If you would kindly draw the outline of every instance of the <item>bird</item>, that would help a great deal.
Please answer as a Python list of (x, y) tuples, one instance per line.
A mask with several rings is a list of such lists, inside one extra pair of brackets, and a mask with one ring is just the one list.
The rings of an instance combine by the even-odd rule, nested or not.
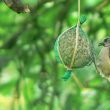
[(110, 81), (110, 36), (106, 38), (100, 43), (99, 42), (99, 46), (103, 46), (99, 54), (99, 57), (96, 64), (97, 66), (98, 72), (99, 70), (100, 75), (109, 81)]
[(23, 13), (30, 12), (29, 6), (25, 4), (23, 4), (22, 0), (3, 0), (4, 2), (9, 8), (18, 13)]

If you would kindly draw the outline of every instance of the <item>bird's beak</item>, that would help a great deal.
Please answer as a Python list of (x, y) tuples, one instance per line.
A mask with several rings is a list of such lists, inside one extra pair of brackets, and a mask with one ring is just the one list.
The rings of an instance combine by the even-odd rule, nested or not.
[(102, 42), (97, 45), (99, 46), (104, 46), (104, 43)]

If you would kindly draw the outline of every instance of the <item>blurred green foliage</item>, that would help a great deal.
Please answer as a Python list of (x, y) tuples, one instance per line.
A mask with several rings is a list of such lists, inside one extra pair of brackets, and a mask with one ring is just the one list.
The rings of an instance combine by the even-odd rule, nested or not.
[[(73, 70), (74, 73), (84, 87), (80, 86), (76, 79), (72, 78), (66, 82), (61, 79), (63, 75), (65, 70), (63, 66), (57, 63), (55, 57), (53, 49), (55, 41), (58, 35), (66, 29), (77, 24), (77, 0), (37, 0), (32, 2), (31, 3), (31, 13), (22, 14), (18, 14), (10, 9), (1, 1), (0, 4), (0, 110), (110, 110), (110, 94), (109, 96), (110, 88), (109, 83), (99, 75), (96, 72), (94, 65), (89, 66), (84, 68)], [(109, 0), (82, 0), (81, 3), (81, 15), (87, 15), (87, 22), (83, 25), (83, 29), (88, 33), (89, 39), (94, 43), (97, 57), (101, 47), (98, 47), (98, 43), (104, 38), (110, 34), (109, 30), (110, 28), (110, 9)]]

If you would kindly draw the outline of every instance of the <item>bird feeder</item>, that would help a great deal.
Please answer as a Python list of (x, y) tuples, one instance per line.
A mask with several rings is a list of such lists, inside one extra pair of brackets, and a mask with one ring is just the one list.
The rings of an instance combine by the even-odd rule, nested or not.
[(55, 43), (54, 49), (56, 58), (59, 63), (62, 63), (67, 70), (63, 78), (66, 80), (69, 78), (72, 72), (72, 69), (79, 68), (81, 68), (91, 63), (91, 62), (95, 62), (95, 57), (93, 47), (91, 43), (88, 38), (88, 36), (84, 30), (83, 30), (81, 25), (85, 22), (86, 18), (84, 17), (82, 17), (80, 21), (81, 26), (77, 25), (72, 27), (68, 29), (59, 35)]

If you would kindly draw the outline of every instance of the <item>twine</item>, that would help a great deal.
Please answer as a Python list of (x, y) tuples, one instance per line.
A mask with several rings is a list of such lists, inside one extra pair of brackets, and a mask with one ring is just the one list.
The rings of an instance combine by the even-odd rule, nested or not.
[(75, 57), (77, 52), (78, 42), (79, 32), (80, 20), (80, 0), (78, 0), (78, 20), (76, 30), (76, 41), (75, 48), (73, 54), (72, 61), (71, 62), (70, 67), (71, 69), (75, 61)]
[[(70, 67), (67, 67), (64, 62), (60, 53), (59, 44), (58, 42), (58, 51), (60, 59), (63, 64), (67, 70), (72, 70), (72, 65), (74, 64), (75, 58), (77, 52), (78, 42), (79, 33), (80, 19), (80, 0), (78, 0), (78, 20), (76, 30), (76, 41), (75, 48), (73, 54), (72, 61), (70, 65)], [(59, 43), (59, 38), (58, 41)]]

